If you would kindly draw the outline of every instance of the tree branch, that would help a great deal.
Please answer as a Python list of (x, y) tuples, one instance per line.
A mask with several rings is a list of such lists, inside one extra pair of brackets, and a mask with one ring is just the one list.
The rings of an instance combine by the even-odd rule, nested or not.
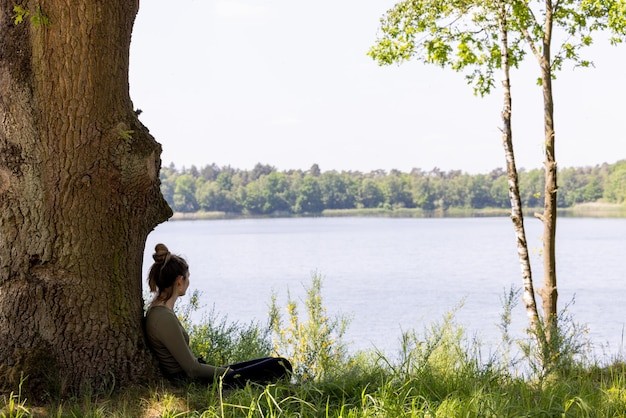
[(533, 54), (538, 59), (540, 63), (542, 59), (542, 55), (541, 53), (537, 48), (534, 41), (530, 35), (530, 34), (527, 27), (522, 27), (521, 30), (522, 34)]

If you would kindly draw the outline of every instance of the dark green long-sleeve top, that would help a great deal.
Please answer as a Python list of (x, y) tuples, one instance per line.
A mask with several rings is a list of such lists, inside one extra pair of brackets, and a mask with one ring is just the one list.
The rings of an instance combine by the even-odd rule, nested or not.
[(189, 336), (173, 311), (165, 306), (157, 305), (149, 308), (146, 314), (146, 333), (148, 341), (165, 373), (171, 376), (183, 373), (192, 378), (213, 378), (227, 370), (209, 365), (200, 363), (189, 347)]

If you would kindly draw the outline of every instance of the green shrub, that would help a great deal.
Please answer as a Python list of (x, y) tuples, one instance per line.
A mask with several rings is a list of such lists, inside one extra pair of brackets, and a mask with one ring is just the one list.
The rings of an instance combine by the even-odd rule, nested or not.
[(200, 292), (196, 290), (192, 294), (188, 303), (177, 310), (179, 318), (190, 335), (190, 346), (193, 352), (209, 364), (218, 365), (224, 365), (267, 356), (271, 353), (270, 330), (268, 326), (264, 327), (255, 322), (244, 324), (237, 322), (229, 322), (226, 315), (221, 316), (212, 309), (209, 313), (204, 315), (199, 323), (192, 323), (191, 318), (192, 313), (200, 309)]
[(334, 376), (341, 370), (341, 366), (347, 361), (347, 351), (343, 338), (349, 321), (342, 317), (329, 318), (321, 296), (322, 280), (321, 275), (314, 273), (311, 285), (306, 291), (305, 307), (307, 316), (303, 321), (298, 311), (298, 304), (289, 294), (286, 308), (288, 321), (284, 323), (278, 306), (276, 295), (272, 295), (270, 310), (270, 324), (273, 336), (273, 348), (276, 353), (288, 358), (293, 363), (295, 377), (305, 380), (320, 380)]

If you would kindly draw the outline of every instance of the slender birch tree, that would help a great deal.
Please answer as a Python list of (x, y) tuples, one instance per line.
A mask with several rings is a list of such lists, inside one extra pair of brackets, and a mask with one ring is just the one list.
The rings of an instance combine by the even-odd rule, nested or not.
[(536, 303), (530, 260), (524, 225), (524, 219), (513, 145), (510, 67), (516, 67), (524, 56), (520, 37), (511, 38), (508, 21), (510, 6), (504, 1), (474, 1), (470, 0), (449, 2), (410, 0), (398, 4), (381, 19), (382, 35), (368, 53), (381, 64), (389, 64), (416, 58), (423, 62), (451, 68), (457, 71), (463, 71), (469, 84), (473, 86), (475, 94), (483, 96), (490, 93), (495, 86), (495, 72), (500, 69), (502, 76), (503, 102), (502, 113), (502, 142), (505, 154), (511, 214), (517, 245), (517, 249), (524, 287), (523, 299), (532, 330), (535, 335), (543, 335)]
[(507, 173), (509, 196), (511, 204), (511, 217), (516, 237), (518, 257), (522, 274), (523, 289), (522, 298), (530, 324), (530, 328), (538, 339), (540, 348), (545, 351), (546, 345), (543, 327), (538, 312), (536, 301), (530, 261), (524, 223), (524, 218), (513, 144), (512, 121), (512, 107), (509, 50), (509, 32), (508, 21), (509, 11), (505, 0), (496, 0), (498, 29), (501, 57), (503, 99), (502, 118), (502, 142), (505, 154)]

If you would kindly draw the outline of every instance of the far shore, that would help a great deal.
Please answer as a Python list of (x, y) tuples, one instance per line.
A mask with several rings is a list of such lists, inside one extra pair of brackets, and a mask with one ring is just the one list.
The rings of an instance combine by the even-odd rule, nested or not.
[[(429, 211), (417, 208), (401, 208), (393, 209), (375, 208), (373, 209), (354, 209), (326, 210), (318, 214), (304, 214), (277, 213), (270, 215), (252, 215), (214, 211), (214, 212), (201, 211), (189, 213), (176, 212), (169, 220), (213, 220), (236, 219), (273, 218), (318, 217), (395, 217), (400, 218), (463, 217), (487, 217), (510, 216), (510, 209), (502, 208), (485, 208), (481, 209), (463, 208), (450, 208), (446, 211), (440, 210)], [(587, 217), (626, 218), (626, 204), (616, 204), (601, 202), (595, 202), (576, 205), (572, 207), (558, 209), (558, 215), (564, 217)], [(524, 208), (525, 216), (531, 216), (542, 212), (542, 208)]]

